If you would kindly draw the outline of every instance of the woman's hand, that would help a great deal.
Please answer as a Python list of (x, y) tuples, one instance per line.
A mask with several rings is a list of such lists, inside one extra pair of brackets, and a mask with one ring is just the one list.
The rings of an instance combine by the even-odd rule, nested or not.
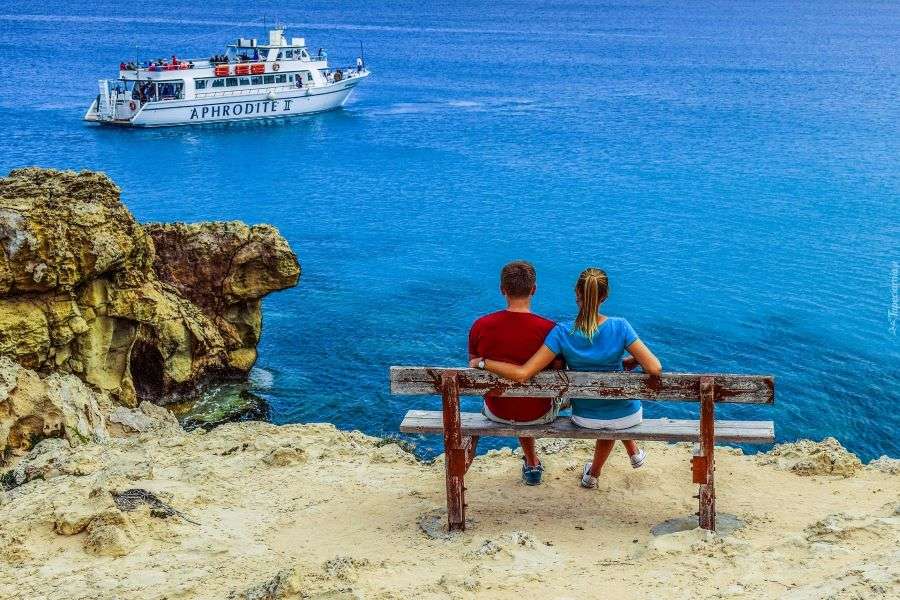
[(469, 362), (469, 367), (472, 368), (479, 368), (479, 364), (482, 360), (482, 358), (480, 357), (474, 357), (476, 358), (471, 358)]

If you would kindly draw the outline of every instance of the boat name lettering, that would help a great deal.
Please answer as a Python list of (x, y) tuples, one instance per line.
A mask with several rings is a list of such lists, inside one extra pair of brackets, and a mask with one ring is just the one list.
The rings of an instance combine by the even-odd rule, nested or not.
[(249, 102), (243, 102), (197, 107), (193, 107), (191, 111), (190, 120), (197, 120), (221, 118), (226, 118), (234, 116), (244, 116), (258, 114), (269, 114), (277, 112), (281, 112), (290, 111), (292, 99), (286, 99), (282, 101), (272, 100)]

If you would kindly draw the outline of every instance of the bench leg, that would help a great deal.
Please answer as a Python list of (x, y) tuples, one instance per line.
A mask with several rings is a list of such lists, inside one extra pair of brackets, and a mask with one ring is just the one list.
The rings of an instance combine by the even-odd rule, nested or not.
[(715, 383), (713, 377), (702, 377), (700, 384), (700, 446), (702, 461), (695, 470), (695, 481), (700, 481), (699, 498), (699, 527), (712, 531), (716, 531), (716, 518), (714, 476), (714, 452), (715, 434), (714, 430), (715, 394)]
[(461, 433), (461, 418), (459, 404), (459, 388), (456, 373), (443, 373), (441, 379), (442, 390), (445, 460), (446, 488), (448, 515), (448, 531), (463, 531), (465, 527), (465, 497), (464, 476), (468, 466), (467, 447), (472, 447), (473, 443), (464, 444)]

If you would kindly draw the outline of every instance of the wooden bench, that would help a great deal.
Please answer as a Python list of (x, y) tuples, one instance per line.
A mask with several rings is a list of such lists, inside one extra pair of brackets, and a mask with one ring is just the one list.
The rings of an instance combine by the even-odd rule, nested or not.
[[(464, 477), (475, 455), (478, 438), (482, 436), (599, 439), (621, 439), (700, 442), (691, 461), (693, 482), (699, 484), (699, 526), (709, 530), (715, 530), (714, 447), (716, 441), (744, 443), (770, 443), (774, 441), (774, 423), (770, 421), (715, 421), (715, 403), (774, 404), (774, 379), (770, 376), (710, 374), (665, 373), (656, 378), (637, 373), (607, 372), (544, 371), (525, 384), (514, 383), (482, 370), (432, 367), (413, 367), (393, 366), (390, 370), (391, 392), (396, 395), (441, 395), (443, 400), (443, 411), (409, 410), (399, 428), (403, 433), (444, 434), (448, 520), (450, 531), (465, 529), (465, 497)], [(700, 420), (645, 419), (639, 426), (623, 430), (594, 430), (577, 427), (568, 417), (561, 417), (548, 425), (518, 426), (495, 423), (479, 413), (460, 413), (460, 395), (483, 395), (488, 392), (508, 396), (599, 398), (637, 398), (656, 401), (684, 401), (700, 403)]]

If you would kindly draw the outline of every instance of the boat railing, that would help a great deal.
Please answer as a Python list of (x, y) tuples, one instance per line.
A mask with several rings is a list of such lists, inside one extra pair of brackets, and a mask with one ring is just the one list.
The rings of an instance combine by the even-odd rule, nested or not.
[(342, 73), (342, 81), (368, 75), (368, 70), (364, 68), (360, 71), (358, 71), (356, 65), (349, 67), (330, 68), (326, 78), (329, 83), (336, 83), (334, 76), (336, 72), (340, 70)]
[[(236, 66), (271, 65), (276, 63), (280, 64), (286, 62), (296, 61), (301, 62), (318, 62), (328, 60), (325, 56), (311, 56), (307, 58), (277, 59), (273, 62), (262, 60), (238, 61), (212, 61), (208, 59), (186, 60), (176, 63), (161, 64), (144, 62), (138, 63), (122, 63), (119, 70), (123, 73), (132, 72), (137, 74), (144, 73), (151, 73), (174, 72), (186, 70), (215, 68), (221, 66), (227, 66), (231, 70)], [(355, 71), (356, 66), (341, 68), (347, 72), (351, 70)], [(229, 73), (229, 77), (237, 74)]]

